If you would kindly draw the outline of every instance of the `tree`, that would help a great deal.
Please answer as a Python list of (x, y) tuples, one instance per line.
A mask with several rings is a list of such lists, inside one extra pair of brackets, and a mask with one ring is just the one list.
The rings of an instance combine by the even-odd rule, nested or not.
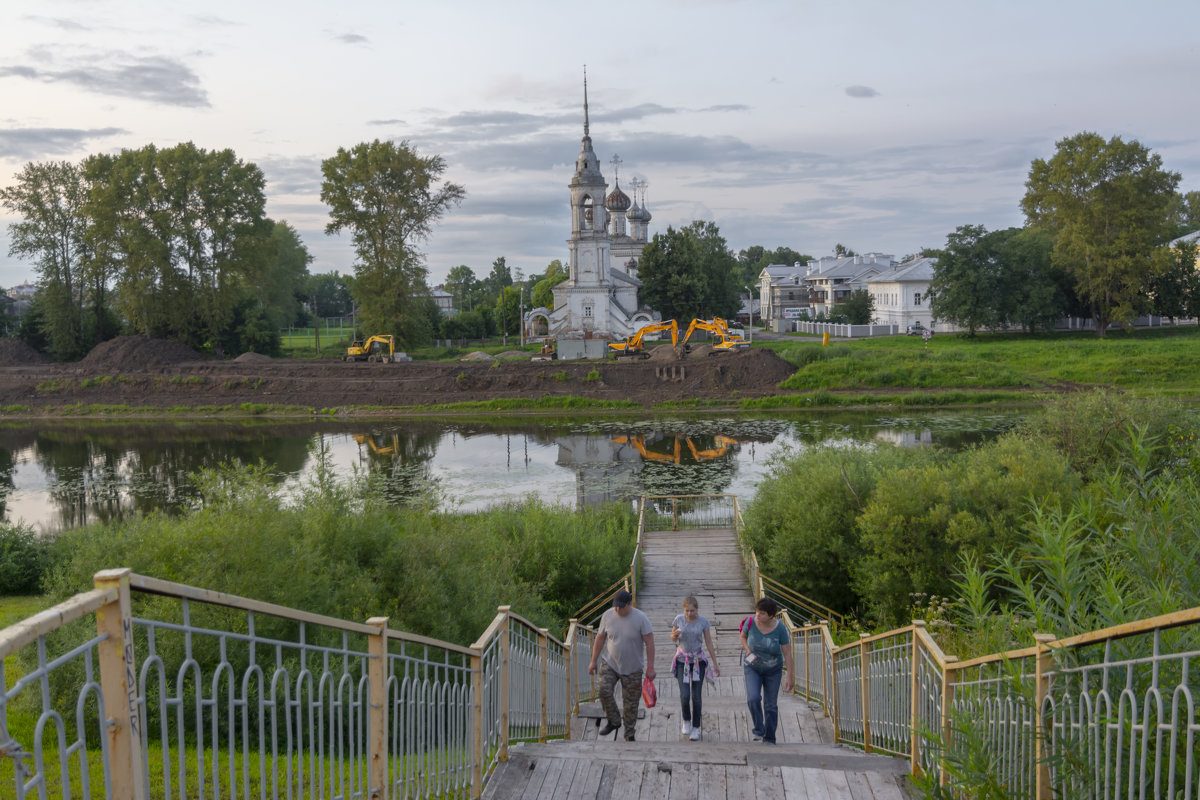
[(10, 255), (33, 260), (39, 283), (42, 320), (51, 355), (60, 360), (73, 359), (89, 349), (84, 337), (85, 270), (91, 255), (84, 238), (86, 223), (82, 210), (87, 194), (87, 185), (79, 167), (68, 162), (27, 163), (17, 176), (15, 185), (0, 190), (0, 203), (22, 219), (10, 226)]
[(178, 338), (196, 347), (218, 347), (220, 342), (237, 342), (230, 332), (237, 327), (238, 308), (263, 291), (268, 281), (263, 270), (271, 261), (273, 224), (265, 215), (265, 180), (257, 165), (241, 161), (231, 150), (206, 151), (189, 142), (162, 151), (151, 145), (115, 156), (95, 155), (84, 161), (84, 172), (92, 187), (85, 211), (89, 219), (87, 238), (96, 262), (115, 276), (116, 303), (130, 329), (156, 336)]
[(1109, 322), (1130, 322), (1145, 305), (1145, 291), (1153, 266), (1153, 253), (1174, 231), (1170, 215), (1180, 175), (1161, 169), (1162, 159), (1135, 140), (1125, 143), (1119, 136), (1106, 141), (1095, 133), (1085, 132), (1058, 142), (1055, 155), (1047, 161), (1036, 159), (1032, 164), (1021, 206), (1030, 225), (1055, 233), (1054, 263), (1070, 274), (1080, 297), (1089, 304), (1098, 336), (1103, 337)]
[(315, 307), (315, 312), (318, 317), (339, 317), (348, 315), (353, 309), (353, 303), (345, 277), (336, 272), (330, 273), (320, 273), (308, 276), (305, 289), (306, 297)]
[(507, 265), (505, 257), (501, 256), (494, 261), (492, 269), (485, 281), (488, 297), (499, 297), (504, 289), (513, 285), (513, 277), (510, 269)]
[(416, 344), (432, 325), (419, 298), (428, 295), (423, 254), (415, 246), (429, 237), (433, 225), (453, 205), (459, 204), (466, 193), (461, 186), (448, 182), (436, 185), (446, 166), (441, 156), (422, 157), (406, 140), (398, 144), (376, 140), (370, 143), (361, 143), (348, 150), (340, 147), (334, 156), (321, 162), (323, 178), (321, 198), (331, 209), (326, 234), (350, 231), (357, 258), (354, 288), (364, 326), (374, 332), (394, 332), (404, 344)]
[(848, 298), (839, 305), (839, 310), (844, 313), (850, 325), (863, 325), (870, 324), (874, 316), (875, 307), (874, 298), (867, 289), (857, 289), (852, 292)]
[(508, 286), (503, 289), (495, 304), (495, 317), (500, 323), (500, 333), (504, 335), (514, 335), (519, 333), (521, 324), (520, 303), (520, 293), (518, 287)]
[(1004, 320), (1004, 311), (998, 302), (1003, 282), (1001, 273), (1000, 252), (1004, 237), (990, 233), (982, 225), (963, 225), (947, 236), (946, 248), (939, 252), (929, 290), (933, 315), (937, 318), (967, 329), (967, 336), (974, 336), (978, 328), (997, 328)]
[(665, 318), (687, 319), (713, 316), (732, 317), (740, 307), (736, 271), (736, 259), (728, 250), (717, 226), (713, 222), (696, 221), (679, 231), (670, 226), (665, 234), (657, 234), (644, 250), (638, 272), (643, 285), (640, 299), (661, 312)]
[(533, 285), (531, 292), (531, 307), (542, 307), (553, 309), (553, 288), (570, 277), (559, 259), (551, 261), (544, 273), (544, 277)]
[(1173, 323), (1178, 317), (1193, 316), (1200, 310), (1200, 276), (1197, 272), (1197, 244), (1193, 242), (1183, 242), (1175, 247), (1165, 250), (1150, 283), (1150, 294), (1154, 313), (1171, 318)]
[(295, 319), (300, 308), (300, 298), (306, 298), (309, 277), (308, 266), (313, 260), (295, 229), (285, 222), (274, 222), (272, 229), (269, 246), (264, 256), (255, 297), (262, 307), (268, 324), (276, 330), (285, 327)]
[(858, 255), (855, 251), (837, 242), (834, 249), (834, 255), (837, 257), (853, 257)]
[(459, 265), (450, 269), (444, 284), (445, 289), (455, 297), (455, 305), (460, 312), (470, 310), (474, 305), (475, 296), (478, 291), (479, 282), (470, 267), (463, 265)]
[(756, 245), (739, 252), (737, 257), (738, 267), (737, 283), (741, 286), (752, 286), (758, 283), (762, 269), (771, 264), (791, 265), (812, 260), (811, 256), (805, 255), (785, 246), (781, 246), (773, 250), (768, 250), (761, 246)]

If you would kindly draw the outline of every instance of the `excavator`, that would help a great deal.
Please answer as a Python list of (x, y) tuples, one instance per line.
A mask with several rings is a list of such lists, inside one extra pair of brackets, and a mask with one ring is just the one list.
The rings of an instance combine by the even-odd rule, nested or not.
[(406, 353), (395, 351), (395, 341), (393, 335), (374, 335), (364, 341), (355, 339), (347, 349), (346, 354), (342, 356), (343, 361), (362, 361), (388, 363), (410, 360)]
[(643, 346), (644, 337), (648, 334), (663, 331), (670, 331), (671, 335), (672, 347), (678, 346), (678, 323), (673, 319), (644, 326), (630, 336), (621, 341), (608, 343), (608, 347), (615, 352), (618, 360), (644, 358), (648, 358), (649, 354), (644, 351)]
[(662, 453), (646, 448), (644, 435), (640, 434), (633, 435), (613, 437), (612, 441), (617, 444), (630, 444), (646, 460), (680, 464), (682, 455), (681, 440), (685, 442), (694, 460), (698, 463), (704, 461), (722, 457), (729, 451), (730, 446), (739, 444), (738, 440), (722, 435), (716, 435), (715, 440), (716, 447), (709, 449), (701, 449), (697, 448), (691, 437), (682, 437), (678, 434), (674, 436), (673, 453)]
[(691, 336), (698, 330), (708, 331), (713, 337), (713, 353), (728, 352), (749, 348), (749, 342), (730, 333), (729, 328), (725, 320), (718, 318), (711, 322), (701, 318), (695, 318), (691, 322), (685, 334), (677, 347), (677, 352), (682, 351), (686, 352)]

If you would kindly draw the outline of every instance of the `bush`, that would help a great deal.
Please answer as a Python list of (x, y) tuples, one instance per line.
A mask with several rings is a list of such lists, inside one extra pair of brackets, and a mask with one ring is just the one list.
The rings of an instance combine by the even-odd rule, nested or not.
[(863, 557), (852, 572), (856, 589), (868, 600), (876, 618), (884, 624), (907, 624), (913, 593), (945, 596), (953, 592), (952, 570), (967, 553), (984, 562), (994, 553), (1007, 554), (1021, 549), (1029, 542), (1029, 518), (1035, 499), (1044, 508), (1057, 508), (1071, 502), (1080, 486), (1066, 459), (1045, 443), (1028, 441), (1011, 433), (983, 446), (949, 456), (926, 458), (882, 477), (858, 519)]
[(49, 563), (49, 549), (47, 543), (27, 527), (14, 525), (0, 525), (0, 596), (30, 594), (38, 592)]
[(569, 508), (546, 506), (533, 500), (478, 513), (438, 513), (423, 507), (420, 497), (410, 508), (388, 505), (375, 478), (341, 483), (319, 468), (313, 482), (296, 497), (282, 498), (263, 468), (238, 467), (205, 473), (198, 478), (201, 500), (195, 510), (181, 517), (145, 516), (117, 525), (96, 525), (64, 532), (54, 544), (60, 560), (46, 584), (57, 598), (90, 588), (94, 572), (102, 568), (131, 567), (135, 572), (356, 621), (375, 615), (391, 617), (390, 626), (467, 645), (476, 639), (503, 603), (540, 625), (558, 630), (573, 611), (625, 573), (634, 546), (636, 523), (630, 509), (616, 506), (577, 513)]
[(875, 449), (826, 447), (785, 455), (776, 462), (769, 476), (760, 484), (745, 514), (747, 540), (755, 549), (764, 573), (817, 601), (843, 613), (851, 611), (860, 600), (851, 583), (851, 569), (862, 557), (856, 520), (883, 474), (898, 469), (915, 454), (886, 445)]

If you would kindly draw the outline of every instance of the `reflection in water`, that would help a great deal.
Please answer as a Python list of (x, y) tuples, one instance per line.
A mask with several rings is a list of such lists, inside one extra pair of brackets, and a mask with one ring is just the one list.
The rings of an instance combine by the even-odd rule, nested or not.
[(339, 478), (366, 482), (391, 504), (420, 504), (450, 510), (476, 510), (527, 497), (578, 508), (654, 494), (736, 494), (748, 501), (775, 456), (823, 444), (847, 445), (892, 442), (905, 446), (936, 444), (956, 448), (987, 439), (1017, 423), (1017, 413), (935, 412), (898, 417), (840, 413), (822, 415), (632, 420), (544, 420), (499, 423), (408, 421), (390, 424), (317, 423), (129, 425), (51, 423), (0, 428), (0, 507), (7, 521), (22, 520), (45, 532), (150, 511), (176, 511), (194, 501), (193, 473), (233, 461), (263, 464), (286, 493), (312, 480), (318, 457), (325, 456)]

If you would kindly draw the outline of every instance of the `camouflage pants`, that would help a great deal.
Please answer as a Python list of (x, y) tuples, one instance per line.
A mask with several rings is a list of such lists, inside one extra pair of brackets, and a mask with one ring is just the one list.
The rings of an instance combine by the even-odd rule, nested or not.
[[(608, 721), (611, 725), (624, 724), (625, 728), (624, 735), (627, 740), (634, 734), (641, 697), (641, 688), (643, 672), (639, 671), (625, 675), (620, 675), (605, 662), (600, 663), (599, 699)], [(615, 685), (621, 683), (622, 709), (619, 715), (614, 696)]]

